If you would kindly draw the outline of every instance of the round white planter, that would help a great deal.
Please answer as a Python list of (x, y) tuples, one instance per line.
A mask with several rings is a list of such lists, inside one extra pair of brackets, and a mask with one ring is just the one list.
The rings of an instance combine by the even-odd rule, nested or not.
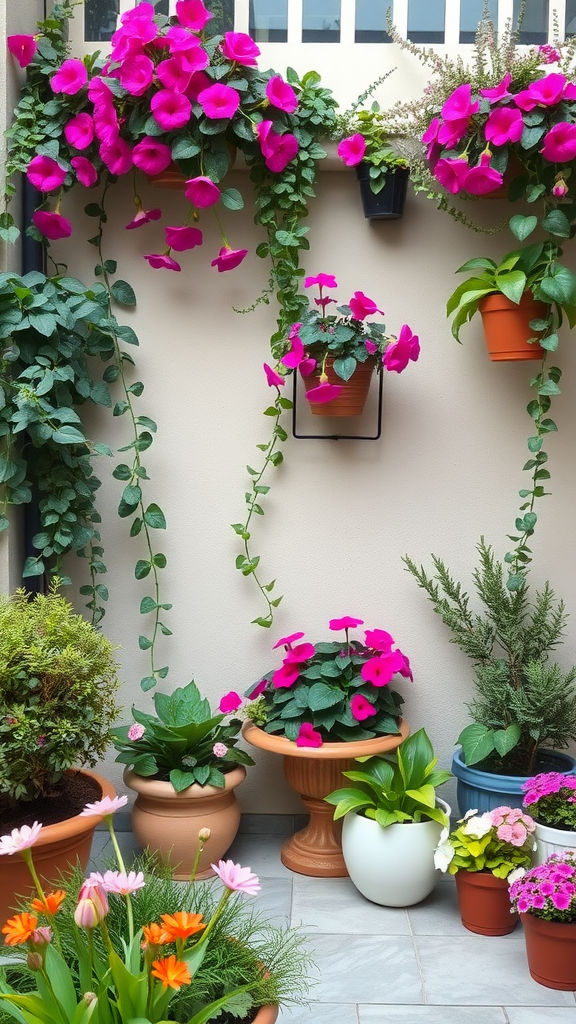
[(560, 854), (565, 850), (571, 850), (576, 851), (576, 832), (557, 828), (537, 823), (534, 835), (536, 842), (536, 849), (534, 852), (533, 860), (535, 865), (542, 864), (551, 854)]
[[(375, 821), (350, 811), (344, 818), (342, 837), (342, 847), (345, 863), (352, 881), (356, 887), (367, 899), (384, 906), (399, 907), (410, 906), (420, 902), (431, 892), (441, 874), (434, 866), (434, 851), (438, 843), (442, 827), (439, 823), (433, 821), (397, 823), (384, 828)], [(451, 810), (448, 804), (437, 797), (437, 805), (449, 815)]]

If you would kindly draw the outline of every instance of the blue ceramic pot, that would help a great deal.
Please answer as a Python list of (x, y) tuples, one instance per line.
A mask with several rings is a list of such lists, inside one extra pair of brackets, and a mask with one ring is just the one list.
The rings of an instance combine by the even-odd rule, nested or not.
[[(462, 751), (459, 747), (453, 757), (451, 769), (457, 780), (457, 797), (460, 816), (464, 815), (469, 809), (476, 809), (481, 813), (492, 810), (499, 806), (522, 807), (523, 794), (522, 786), (531, 776), (514, 776), (494, 774), (482, 770), (477, 766), (467, 766), (462, 759)], [(567, 754), (549, 750), (540, 750), (538, 757), (538, 762), (534, 775), (544, 772), (560, 772), (567, 775), (576, 775), (576, 759)]]

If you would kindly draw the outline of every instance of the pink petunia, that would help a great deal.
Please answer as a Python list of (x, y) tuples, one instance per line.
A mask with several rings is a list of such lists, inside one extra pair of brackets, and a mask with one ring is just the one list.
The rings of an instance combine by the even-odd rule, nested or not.
[(117, 73), (122, 86), (130, 95), (137, 96), (141, 96), (145, 93), (152, 83), (153, 79), (154, 67), (153, 61), (147, 56), (143, 54), (139, 54), (131, 57), (124, 61), (120, 66)]
[(88, 73), (85, 65), (80, 59), (72, 58), (63, 62), (57, 71), (50, 80), (50, 84), (51, 88), (54, 93), (63, 93), (69, 95), (74, 95), (78, 92), (86, 85), (88, 78)]
[(291, 338), (291, 348), (286, 354), (281, 357), (280, 362), (288, 368), (293, 369), (297, 368), (304, 357), (304, 350), (302, 340), (296, 335)]
[(90, 145), (93, 140), (94, 134), (94, 123), (92, 117), (87, 113), (80, 113), (70, 120), (64, 127), (64, 135), (69, 145), (80, 150), (86, 149)]
[(484, 195), (496, 190), (503, 184), (503, 174), (490, 166), (490, 153), (483, 153), (478, 165), (469, 169), (464, 179), (464, 189), (472, 195)]
[(403, 664), (403, 655), (398, 651), (394, 651), (371, 659), (364, 663), (361, 670), (361, 678), (377, 687), (381, 687), (388, 684), (391, 680), (394, 674), (399, 671)]
[(308, 288), (316, 285), (320, 287), (337, 288), (337, 283), (334, 275), (321, 273), (313, 277), (309, 276), (304, 279), (304, 287)]
[(350, 705), (350, 710), (354, 718), (358, 721), (362, 721), (375, 714), (376, 714), (376, 709), (362, 694), (356, 694), (351, 698)]
[(166, 131), (171, 131), (185, 126), (191, 118), (191, 104), (189, 99), (180, 93), (167, 89), (163, 89), (154, 94), (150, 102), (151, 110), (157, 123)]
[(363, 620), (349, 616), (344, 616), (344, 617), (332, 619), (329, 622), (329, 629), (333, 631), (346, 630), (351, 628), (355, 628), (360, 625), (363, 625)]
[(284, 665), (295, 664), (300, 664), (314, 656), (315, 651), (314, 647), (311, 643), (307, 642), (306, 643), (300, 644), (288, 651), (284, 660)]
[(266, 376), (268, 385), (279, 387), (285, 385), (285, 378), (278, 373), (265, 362), (263, 366)]
[(544, 138), (543, 146), (540, 151), (545, 159), (553, 163), (562, 163), (572, 161), (576, 156), (576, 124), (568, 122), (559, 122), (551, 128)]
[(473, 102), (471, 98), (471, 85), (467, 83), (456, 88), (444, 103), (441, 111), (442, 117), (445, 121), (452, 121), (470, 117), (473, 114), (477, 113), (479, 109), (479, 100)]
[(266, 96), (270, 104), (278, 109), (290, 114), (294, 113), (298, 105), (298, 98), (293, 88), (279, 75), (275, 75), (267, 81), (266, 90)]
[(496, 146), (501, 146), (520, 141), (523, 132), (524, 124), (520, 110), (512, 107), (497, 107), (490, 112), (485, 128), (485, 138)]
[(172, 249), (178, 252), (188, 251), (202, 244), (203, 239), (203, 235), (201, 230), (192, 226), (167, 226), (165, 229), (165, 238), (168, 246)]
[(479, 91), (482, 96), (494, 102), (503, 99), (508, 99), (511, 95), (508, 88), (512, 80), (512, 74), (507, 72), (499, 84), (493, 88), (480, 89)]
[(298, 680), (300, 673), (297, 665), (283, 664), (274, 674), (272, 678), (272, 682), (275, 689), (286, 688), (290, 688)]
[(244, 66), (257, 66), (257, 58), (261, 52), (259, 48), (249, 35), (239, 32), (226, 32), (221, 46), (221, 50), (223, 54), (227, 59)]
[(101, 144), (99, 151), (100, 157), (112, 174), (119, 176), (128, 172), (133, 167), (132, 151), (127, 141), (119, 137), (110, 142)]
[(279, 134), (271, 129), (267, 134), (265, 146), (262, 144), (262, 151), (265, 158), (265, 164), (268, 169), (274, 173), (281, 173), (285, 168), (294, 158), (298, 152), (299, 146), (297, 139), (292, 133)]
[(201, 0), (179, 0), (176, 4), (176, 14), (181, 25), (195, 32), (201, 32), (207, 23), (214, 16), (206, 8)]
[(322, 383), (316, 387), (307, 391), (306, 396), (307, 400), (313, 404), (326, 404), (339, 397), (343, 390), (342, 386), (328, 383)]
[(388, 371), (401, 372), (405, 369), (409, 361), (417, 361), (420, 351), (419, 338), (413, 333), (408, 325), (403, 325), (397, 340), (392, 342), (387, 348), (383, 356), (382, 361), (384, 366)]
[(379, 629), (373, 630), (365, 630), (365, 641), (367, 646), (372, 649), (387, 653), (391, 650), (394, 641), (391, 635), (386, 631)]
[(132, 153), (133, 164), (148, 175), (154, 175), (162, 173), (170, 164), (172, 159), (170, 147), (166, 144), (161, 142), (156, 138), (150, 136), (146, 136), (134, 146)]
[(56, 212), (44, 211), (36, 211), (32, 217), (32, 222), (41, 234), (45, 237), (51, 240), (55, 240), (68, 237), (72, 234), (72, 226), (69, 220), (62, 215)]
[(16, 59), (22, 68), (27, 67), (33, 59), (37, 51), (37, 43), (33, 35), (16, 34), (7, 37), (7, 46), (9, 51)]
[(147, 211), (140, 206), (132, 221), (126, 225), (126, 229), (134, 229), (142, 226), (150, 222), (160, 219), (161, 215), (161, 210), (157, 208)]
[(272, 650), (276, 649), (281, 646), (289, 647), (295, 642), (300, 639), (304, 637), (304, 632), (296, 632), (280, 639), (274, 644)]
[(211, 80), (201, 71), (192, 74), (189, 84), (186, 90), (187, 97), (193, 102), (197, 102), (199, 95), (211, 85)]
[(198, 94), (198, 100), (206, 116), (211, 119), (228, 119), (233, 117), (237, 110), (240, 104), (240, 96), (236, 89), (221, 83), (216, 83)]
[(230, 691), (221, 698), (219, 705), (219, 709), (222, 714), (228, 714), (237, 710), (240, 708), (243, 702), (241, 697), (236, 691)]
[(114, 813), (122, 807), (126, 805), (128, 801), (128, 797), (124, 795), (112, 797), (105, 796), (100, 800), (93, 803), (87, 803), (80, 813), (80, 816), (90, 817), (93, 816), (107, 816)]
[(234, 250), (226, 245), (220, 249), (218, 257), (211, 262), (211, 266), (216, 266), (219, 272), (225, 272), (236, 268), (243, 261), (249, 251), (245, 249), (239, 250)]
[(165, 269), (180, 272), (182, 267), (167, 253), (163, 254), (145, 254), (143, 258), (147, 260), (150, 266), (155, 269)]
[(300, 726), (299, 732), (295, 742), (298, 747), (312, 747), (317, 748), (323, 745), (322, 737), (320, 733), (314, 729), (311, 723), (303, 722)]
[(525, 111), (531, 111), (537, 106), (555, 106), (562, 97), (567, 83), (564, 75), (557, 73), (552, 73), (530, 84), (527, 89), (522, 91), (514, 96), (515, 104)]
[(378, 308), (375, 302), (360, 291), (356, 291), (348, 304), (351, 310), (352, 315), (354, 319), (361, 321), (375, 313), (379, 313), (384, 315), (383, 311)]
[(32, 185), (40, 191), (48, 193), (60, 188), (66, 177), (66, 171), (57, 161), (46, 155), (37, 155), (30, 162), (27, 168), (26, 174)]
[(90, 187), (95, 184), (98, 179), (98, 173), (93, 163), (87, 158), (83, 156), (76, 156), (71, 159), (71, 165), (75, 170), (78, 181), (85, 187)]
[(226, 887), (232, 891), (241, 892), (248, 895), (255, 895), (261, 888), (258, 877), (252, 873), (249, 867), (244, 868), (230, 860), (225, 861), (221, 860), (216, 864), (210, 864), (215, 873), (221, 880)]
[(185, 196), (192, 204), (198, 208), (207, 208), (217, 203), (221, 194), (220, 190), (216, 184), (207, 176), (200, 176), (186, 181)]
[(161, 83), (165, 89), (179, 93), (185, 93), (189, 86), (191, 78), (191, 71), (184, 64), (182, 55), (176, 55), (175, 57), (161, 62), (157, 67), (156, 72), (157, 78)]
[(354, 166), (360, 163), (364, 158), (366, 147), (366, 142), (364, 138), (359, 132), (339, 142), (337, 150), (338, 156), (342, 159), (347, 166)]
[(434, 175), (447, 192), (455, 195), (463, 189), (465, 180), (469, 167), (467, 159), (460, 158), (456, 159), (446, 158), (439, 159), (434, 168)]

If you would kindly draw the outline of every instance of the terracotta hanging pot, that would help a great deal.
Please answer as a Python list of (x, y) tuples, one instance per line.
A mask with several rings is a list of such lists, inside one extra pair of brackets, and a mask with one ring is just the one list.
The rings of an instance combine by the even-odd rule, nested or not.
[[(33, 848), (33, 861), (41, 883), (49, 889), (58, 879), (60, 874), (79, 861), (83, 871), (87, 868), (95, 827), (104, 820), (104, 815), (84, 817), (76, 815), (56, 823), (44, 826)], [(19, 854), (0, 856), (0, 919), (3, 924), (8, 917), (13, 915), (16, 896), (31, 897), (35, 891), (27, 865)], [(117, 795), (111, 783), (103, 777), (85, 769), (77, 773), (72, 771), (65, 773), (71, 777), (77, 774), (93, 783), (94, 795), (88, 802), (95, 802), (106, 796), (112, 798)]]
[(566, 991), (576, 991), (576, 924), (542, 920), (530, 914), (520, 914), (524, 930), (529, 971), (533, 980), (546, 987)]
[(192, 785), (177, 794), (171, 783), (140, 776), (128, 769), (124, 772), (124, 782), (138, 794), (132, 810), (131, 825), (133, 833), (139, 845), (157, 854), (162, 863), (172, 866), (174, 880), (185, 880), (190, 877), (197, 850), (197, 837), (201, 828), (210, 828), (211, 836), (201, 855), (196, 878), (207, 878), (214, 875), (210, 865), (223, 857), (235, 838), (240, 822), (240, 811), (234, 789), (244, 781), (246, 771), (243, 765), (226, 774), (224, 787)]
[[(160, 188), (184, 191), (188, 178), (180, 169), (177, 163), (172, 161), (164, 171), (153, 175), (146, 174), (147, 181), (154, 186)], [(228, 143), (228, 148), (230, 156), (230, 161), (228, 172), (232, 170), (236, 161), (237, 149), (234, 145)]]
[[(358, 363), (354, 372), (348, 381), (342, 380), (333, 370), (333, 358), (329, 357), (326, 361), (325, 370), (328, 382), (342, 387), (340, 395), (329, 402), (318, 403), (309, 401), (309, 407), (313, 415), (327, 417), (352, 417), (361, 415), (365, 405), (375, 364), (374, 359), (369, 359), (363, 363)], [(306, 393), (319, 386), (319, 377), (315, 374), (302, 377)]]
[(388, 171), (384, 186), (377, 194), (371, 190), (370, 165), (366, 160), (356, 166), (356, 175), (359, 182), (361, 198), (364, 212), (364, 217), (368, 219), (383, 220), (399, 219), (403, 216), (409, 173), (409, 169), (402, 167), (393, 168)]
[(508, 197), (510, 187), (513, 181), (519, 176), (527, 173), (526, 169), (514, 151), (509, 154), (508, 164), (505, 172), (504, 172), (502, 185), (497, 189), (478, 197), (480, 199), (499, 199)]
[(513, 931), (518, 921), (518, 915), (511, 912), (508, 881), (495, 876), (490, 872), (476, 872), (460, 870), (455, 876), (461, 919), (464, 927), (473, 932), (489, 936), (505, 935)]
[(478, 307), (481, 314), (488, 351), (491, 361), (508, 361), (541, 359), (545, 352), (537, 342), (529, 344), (528, 339), (538, 334), (529, 327), (530, 321), (537, 319), (546, 319), (549, 312), (549, 306), (542, 302), (534, 300), (532, 293), (526, 290), (519, 304), (514, 303), (501, 293), (493, 293), (481, 299)]
[(281, 851), (281, 862), (293, 871), (315, 877), (346, 877), (348, 873), (343, 857), (341, 844), (342, 822), (333, 820), (333, 808), (323, 800), (331, 792), (344, 784), (342, 772), (354, 769), (354, 757), (393, 752), (409, 734), (410, 728), (405, 719), (399, 719), (399, 735), (386, 735), (366, 740), (345, 742), (328, 742), (317, 748), (298, 747), (286, 738), (267, 733), (250, 722), (245, 722), (242, 731), (244, 738), (256, 747), (284, 755), (284, 774), (289, 784), (301, 797), (310, 816), (308, 825), (285, 842)]

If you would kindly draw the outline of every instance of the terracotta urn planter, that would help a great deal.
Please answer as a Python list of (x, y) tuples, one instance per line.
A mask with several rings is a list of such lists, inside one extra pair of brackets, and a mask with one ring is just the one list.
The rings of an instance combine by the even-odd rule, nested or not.
[(386, 735), (362, 741), (325, 743), (319, 748), (298, 747), (286, 738), (267, 733), (250, 722), (245, 722), (242, 730), (244, 738), (255, 747), (284, 755), (284, 774), (289, 784), (301, 797), (311, 816), (308, 825), (285, 842), (281, 851), (282, 864), (299, 873), (316, 877), (344, 877), (348, 875), (342, 852), (341, 838), (342, 822), (333, 820), (333, 808), (324, 801), (325, 796), (343, 785), (342, 771), (352, 770), (355, 757), (393, 752), (409, 734), (411, 728), (403, 718), (399, 720), (399, 735)]
[(210, 864), (222, 858), (235, 838), (240, 822), (240, 808), (236, 799), (235, 788), (245, 780), (246, 770), (240, 766), (225, 775), (225, 787), (193, 785), (177, 793), (171, 783), (143, 777), (127, 769), (124, 773), (124, 781), (128, 787), (135, 790), (137, 795), (132, 811), (131, 824), (133, 833), (139, 845), (157, 854), (162, 863), (170, 865), (176, 880), (189, 880), (196, 854), (198, 832), (205, 827), (210, 828), (211, 836), (201, 855), (196, 879), (214, 876)]
[[(60, 873), (78, 861), (84, 871), (87, 867), (95, 828), (104, 819), (104, 815), (84, 817), (77, 815), (56, 823), (44, 826), (33, 848), (34, 864), (42, 885), (49, 887), (58, 880)], [(25, 861), (18, 854), (1, 856), (0, 861), (0, 916), (2, 923), (13, 913), (16, 895), (26, 898), (36, 893)], [(103, 777), (84, 768), (79, 774), (93, 782), (94, 798), (88, 802), (95, 802), (106, 796), (113, 798), (116, 794), (114, 787)]]
[(576, 924), (542, 920), (530, 914), (520, 914), (524, 930), (529, 971), (533, 980), (546, 987), (566, 991), (576, 991)]
[[(330, 356), (326, 361), (325, 372), (329, 383), (343, 388), (341, 394), (329, 402), (317, 403), (309, 401), (309, 407), (313, 415), (327, 417), (350, 417), (362, 415), (369, 390), (375, 363), (373, 359), (369, 359), (364, 363), (358, 363), (356, 369), (349, 380), (345, 381), (336, 375), (333, 369), (333, 360)], [(302, 378), (306, 393), (319, 386), (319, 377), (314, 374)]]
[(490, 872), (480, 871), (476, 872), (461, 870), (456, 872), (455, 878), (462, 924), (469, 930), (476, 933), (489, 936), (505, 935), (513, 931), (518, 923), (518, 914), (511, 912), (508, 881), (495, 876)]
[(536, 342), (529, 344), (527, 339), (537, 336), (536, 332), (529, 327), (530, 321), (547, 317), (550, 308), (544, 303), (536, 301), (530, 291), (526, 291), (518, 305), (499, 292), (485, 296), (480, 302), (478, 307), (481, 314), (488, 352), (492, 361), (509, 361), (542, 359), (544, 352), (540, 345)]

